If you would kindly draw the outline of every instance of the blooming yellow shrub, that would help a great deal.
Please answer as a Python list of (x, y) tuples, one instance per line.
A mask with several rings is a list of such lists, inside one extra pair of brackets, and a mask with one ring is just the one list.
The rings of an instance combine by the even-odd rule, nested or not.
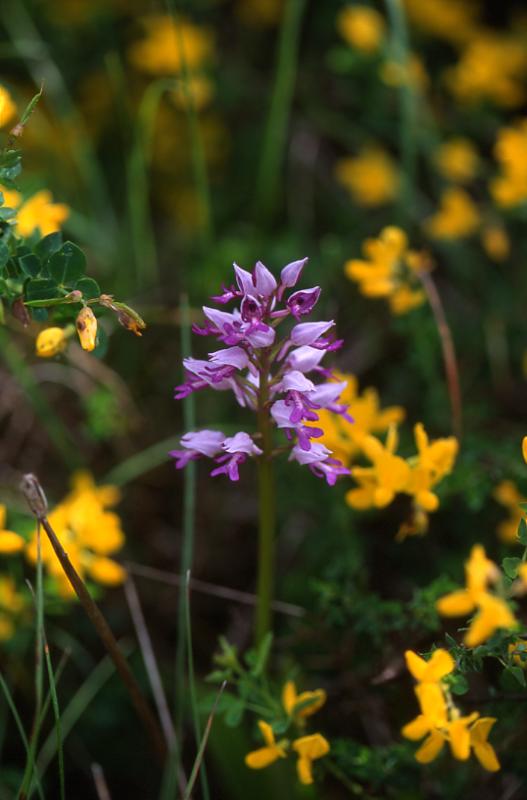
[(435, 153), (435, 161), (439, 172), (447, 179), (456, 183), (464, 183), (468, 182), (474, 178), (477, 172), (480, 160), (476, 149), (471, 141), (462, 137), (455, 137), (441, 144), (437, 149)]

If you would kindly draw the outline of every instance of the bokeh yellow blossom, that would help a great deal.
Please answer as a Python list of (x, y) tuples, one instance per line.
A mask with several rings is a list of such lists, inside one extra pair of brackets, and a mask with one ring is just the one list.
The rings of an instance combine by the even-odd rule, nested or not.
[(0, 504), (0, 554), (8, 555), (14, 553), (19, 552), (24, 549), (25, 543), (24, 538), (14, 531), (7, 529), (6, 525), (7, 519), (7, 510), (4, 504)]
[(432, 238), (439, 239), (457, 239), (469, 236), (475, 232), (480, 225), (481, 219), (478, 208), (467, 192), (459, 187), (449, 187), (442, 193), (438, 210), (425, 221), (425, 229)]
[(384, 18), (377, 10), (369, 6), (361, 5), (348, 5), (339, 12), (337, 19), (337, 30), (348, 45), (366, 53), (373, 53), (379, 50), (385, 37), (386, 27)]
[(144, 33), (144, 37), (132, 44), (129, 50), (129, 58), (137, 68), (151, 75), (157, 76), (181, 74), (184, 62), (190, 73), (201, 68), (212, 56), (214, 48), (211, 32), (187, 20), (181, 20), (179, 31), (171, 15), (153, 15), (141, 18), (140, 23)]
[(526, 519), (526, 513), (520, 508), (519, 504), (527, 502), (527, 499), (519, 492), (518, 488), (514, 482), (510, 480), (504, 480), (495, 487), (493, 494), (494, 499), (500, 504), (505, 507), (508, 513), (508, 517), (499, 523), (496, 530), (501, 540), (509, 544), (514, 544), (518, 542), (517, 533), (519, 525), (522, 519)]
[(410, 53), (406, 62), (397, 61), (390, 59), (384, 61), (380, 68), (379, 73), (381, 79), (387, 86), (398, 87), (406, 85), (420, 92), (424, 92), (428, 88), (430, 81), (426, 68), (421, 58), (414, 53)]
[(0, 84), (0, 128), (4, 128), (14, 121), (17, 114), (17, 107), (8, 90), (4, 86)]
[(500, 169), (499, 173), (490, 183), (490, 190), (494, 200), (498, 206), (505, 208), (511, 208), (524, 202), (527, 198), (527, 119), (523, 118), (514, 125), (500, 129), (494, 149), (494, 153)]
[(441, 175), (450, 181), (457, 183), (466, 183), (472, 180), (476, 175), (479, 165), (480, 159), (477, 151), (471, 140), (461, 137), (455, 137), (441, 144), (437, 149), (435, 153), (435, 163)]
[(339, 397), (339, 402), (347, 407), (347, 412), (354, 422), (349, 422), (344, 416), (325, 409), (318, 410), (319, 421), (313, 424), (323, 429), (324, 434), (320, 441), (328, 447), (345, 466), (349, 466), (354, 456), (360, 451), (359, 440), (366, 434), (386, 432), (391, 425), (400, 423), (404, 419), (405, 411), (401, 406), (390, 406), (386, 408), (381, 408), (379, 396), (376, 390), (372, 387), (367, 387), (360, 394), (358, 379), (354, 375), (335, 372), (335, 379), (340, 382), (346, 382), (346, 387)]
[(393, 160), (388, 153), (380, 148), (371, 146), (364, 149), (356, 156), (343, 158), (338, 161), (335, 168), (335, 174), (337, 179), (349, 192), (356, 203), (361, 206), (368, 207), (376, 207), (390, 202), (395, 198), (399, 185), (399, 173)]
[(18, 623), (21, 617), (28, 608), (28, 604), (24, 595), (18, 591), (14, 580), (10, 576), (0, 575), (0, 642), (7, 641), (14, 635)]
[(491, 224), (484, 227), (481, 233), (481, 241), (484, 249), (489, 258), (496, 262), (503, 262), (509, 257), (511, 245), (508, 235), (504, 227), (498, 224)]
[(417, 0), (404, 0), (404, 7), (411, 23), (426, 33), (456, 45), (462, 44), (473, 37), (478, 32), (477, 21), (478, 5), (470, 0)]
[(69, 218), (70, 210), (66, 204), (53, 202), (51, 191), (45, 190), (40, 190), (31, 197), (23, 202), (17, 210), (16, 220), (17, 232), (20, 236), (29, 236), (38, 229), (43, 237), (60, 230), (63, 223)]
[(451, 92), (460, 103), (475, 102), (490, 100), (500, 107), (513, 108), (520, 106), (525, 100), (525, 79), (527, 72), (527, 52), (523, 42), (507, 36), (502, 36), (488, 32), (483, 32), (469, 41), (456, 65), (448, 69), (445, 74), (445, 81)]
[[(83, 471), (75, 474), (72, 480), (72, 490), (49, 514), (49, 521), (75, 568), (82, 578), (86, 576), (105, 586), (115, 586), (123, 582), (126, 576), (125, 570), (115, 561), (108, 557), (121, 549), (124, 543), (124, 537), (119, 516), (109, 509), (116, 505), (120, 497), (119, 490), (113, 486), (96, 486), (91, 476)], [(55, 579), (59, 594), (65, 598), (71, 597), (73, 592), (48, 539), (43, 534), (41, 541), (43, 562), (49, 573)], [(37, 555), (37, 541), (35, 532), (27, 548), (27, 554), (30, 561), (35, 564)]]
[(500, 578), (500, 571), (494, 563), (486, 557), (484, 548), (480, 545), (476, 545), (472, 548), (469, 560), (465, 563), (466, 583), (466, 588), (449, 593), (438, 600), (435, 606), (441, 615), (451, 617), (464, 616), (477, 611), (464, 638), (464, 643), (469, 647), (475, 647), (488, 639), (498, 629), (514, 629), (518, 623), (504, 599), (488, 592), (488, 584), (493, 583)]
[(418, 271), (429, 269), (429, 263), (424, 255), (408, 249), (408, 241), (405, 232), (394, 226), (389, 226), (382, 231), (378, 238), (367, 239), (362, 246), (365, 259), (352, 259), (346, 262), (344, 269), (347, 276), (358, 283), (361, 293), (370, 298), (387, 298), (393, 314), (403, 314), (422, 304), (426, 298), (422, 289), (418, 287)]

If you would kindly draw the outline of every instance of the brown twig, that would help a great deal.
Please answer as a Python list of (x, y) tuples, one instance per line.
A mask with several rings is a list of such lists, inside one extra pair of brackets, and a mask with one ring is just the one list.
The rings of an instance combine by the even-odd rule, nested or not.
[(454, 435), (460, 441), (462, 432), (462, 406), (459, 373), (454, 343), (450, 328), (448, 324), (441, 299), (434, 281), (428, 271), (423, 270), (418, 273), (432, 311), (436, 323), (441, 345), (452, 414), (452, 426)]
[(111, 800), (111, 796), (108, 787), (102, 768), (98, 763), (92, 763), (91, 768), (92, 774), (97, 794), (98, 800)]
[(107, 650), (129, 694), (137, 713), (141, 720), (150, 739), (155, 751), (162, 761), (166, 758), (166, 746), (157, 722), (126, 660), (121, 652), (110, 628), (106, 620), (91, 596), (83, 581), (75, 569), (47, 518), (47, 500), (38, 479), (33, 474), (27, 474), (22, 479), (20, 487), (32, 512), (45, 531), (64, 572), (78, 597), (87, 615)]
[[(194, 591), (226, 600), (254, 606), (257, 599), (255, 594), (222, 586), (190, 577), (190, 588)], [(184, 583), (184, 579), (178, 575), (132, 562), (126, 562), (125, 566), (132, 573), (168, 584), (178, 586)], [(272, 602), (273, 610), (290, 616), (301, 617), (305, 615), (305, 609), (298, 605), (276, 600)]]

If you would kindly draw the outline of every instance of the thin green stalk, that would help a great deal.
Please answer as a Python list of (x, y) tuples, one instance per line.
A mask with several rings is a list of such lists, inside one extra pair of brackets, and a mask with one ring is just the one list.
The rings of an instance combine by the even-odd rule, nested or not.
[(385, 0), (386, 7), (391, 27), (392, 37), (391, 46), (393, 59), (401, 68), (403, 75), (399, 89), (399, 145), (402, 169), (402, 187), (399, 193), (398, 214), (400, 223), (404, 225), (413, 219), (415, 208), (415, 193), (417, 160), (417, 144), (416, 140), (417, 120), (417, 96), (408, 73), (410, 54), (408, 31), (402, 0)]
[(219, 690), (208, 718), (206, 726), (193, 767), (189, 780), (189, 782), (184, 795), (183, 800), (190, 800), (192, 791), (198, 774), (203, 761), (205, 750), (216, 711), (219, 700), (228, 682), (224, 681)]
[(128, 199), (128, 208), (131, 238), (135, 262), (137, 287), (143, 288), (153, 276), (159, 279), (157, 253), (150, 211), (149, 182), (148, 180), (154, 125), (159, 104), (164, 93), (175, 85), (174, 80), (161, 79), (153, 82), (145, 90), (138, 109), (134, 141), (127, 163)]
[[(183, 536), (180, 569), (181, 580), (179, 594), (177, 644), (175, 678), (175, 700), (176, 740), (181, 743), (185, 703), (185, 669), (187, 641), (185, 630), (186, 575), (192, 568), (194, 544), (196, 489), (196, 467), (195, 462), (189, 462), (183, 476)], [(181, 349), (184, 356), (191, 356), (190, 321), (190, 313), (188, 301), (185, 295), (181, 301)], [(184, 430), (190, 431), (195, 428), (195, 406), (193, 394), (189, 394), (183, 401), (183, 416)]]
[(264, 137), (256, 187), (255, 206), (254, 212), (257, 223), (267, 222), (271, 216), (283, 167), (284, 153), (298, 63), (300, 32), (305, 0), (288, 0), (285, 4), (278, 48), (274, 87)]
[(44, 631), (44, 609), (43, 576), (40, 521), (37, 519), (37, 535), (36, 590), (34, 596), (36, 608), (35, 664), (35, 710), (34, 719), (29, 746), (31, 756), (27, 761), (19, 794), (20, 798), (26, 797), (33, 778), (34, 765), (40, 731), (43, 718), (42, 711), (43, 689), (43, 657), (45, 632)]
[(43, 792), (35, 762), (34, 755), (31, 750), (29, 744), (23, 725), (12, 696), (8, 686), (2, 674), (0, 672), (0, 687), (4, 694), (6, 701), (15, 721), (16, 726), (25, 749), (28, 763), (31, 762), (32, 771), (34, 775), (34, 780), (41, 800), (44, 800)]
[(175, 25), (181, 69), (180, 77), (190, 140), (190, 147), (195, 186), (200, 201), (202, 218), (202, 234), (204, 248), (210, 243), (214, 234), (210, 186), (208, 176), (203, 139), (189, 79), (190, 77), (187, 61), (185, 55), (184, 44), (180, 19), (174, 0), (166, 0), (167, 9), (172, 16)]
[(266, 634), (272, 631), (272, 603), (274, 592), (275, 528), (276, 523), (275, 498), (275, 485), (272, 458), (273, 445), (271, 420), (268, 407), (269, 399), (269, 388), (268, 381), (269, 369), (268, 356), (264, 356), (261, 364), (258, 400), (258, 428), (261, 435), (261, 446), (263, 453), (259, 458), (258, 467), (259, 515), (257, 596), (255, 624), (255, 633), (256, 645), (260, 644)]
[[(196, 745), (198, 754), (197, 759), (197, 768), (200, 772), (200, 780), (203, 800), (210, 800), (210, 795), (205, 765), (203, 758), (204, 752), (204, 746), (208, 737), (208, 733), (202, 738), (201, 728), (200, 724), (196, 689), (194, 668), (190, 604), (190, 570), (185, 575), (185, 597), (184, 601), (185, 621), (186, 642), (187, 648), (187, 661), (190, 699)], [(188, 789), (185, 797), (189, 796), (190, 793)]]
[(47, 669), (50, 688), (50, 692), (51, 702), (55, 719), (55, 727), (57, 750), (59, 776), (60, 800), (65, 800), (65, 776), (63, 746), (63, 740), (60, 711), (56, 686), (55, 678), (51, 661), (48, 643), (44, 641), (44, 653)]
[(81, 463), (78, 449), (73, 443), (67, 428), (63, 425), (55, 410), (50, 406), (39, 384), (34, 377), (30, 368), (25, 362), (24, 358), (4, 328), (0, 327), (0, 356), (9, 370), (26, 394), (28, 399), (48, 434), (55, 448), (62, 458), (66, 466), (71, 470), (78, 468)]

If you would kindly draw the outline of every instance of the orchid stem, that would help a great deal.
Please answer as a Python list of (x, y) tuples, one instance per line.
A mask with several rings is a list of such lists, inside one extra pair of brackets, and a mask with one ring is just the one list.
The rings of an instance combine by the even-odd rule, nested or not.
[(258, 466), (259, 510), (258, 569), (256, 614), (255, 623), (255, 637), (257, 646), (272, 628), (272, 612), (271, 607), (274, 591), (275, 530), (276, 522), (275, 499), (275, 485), (272, 458), (273, 447), (271, 421), (268, 408), (269, 392), (268, 378), (269, 374), (269, 355), (262, 360), (258, 398), (258, 425), (263, 453), (260, 457)]

